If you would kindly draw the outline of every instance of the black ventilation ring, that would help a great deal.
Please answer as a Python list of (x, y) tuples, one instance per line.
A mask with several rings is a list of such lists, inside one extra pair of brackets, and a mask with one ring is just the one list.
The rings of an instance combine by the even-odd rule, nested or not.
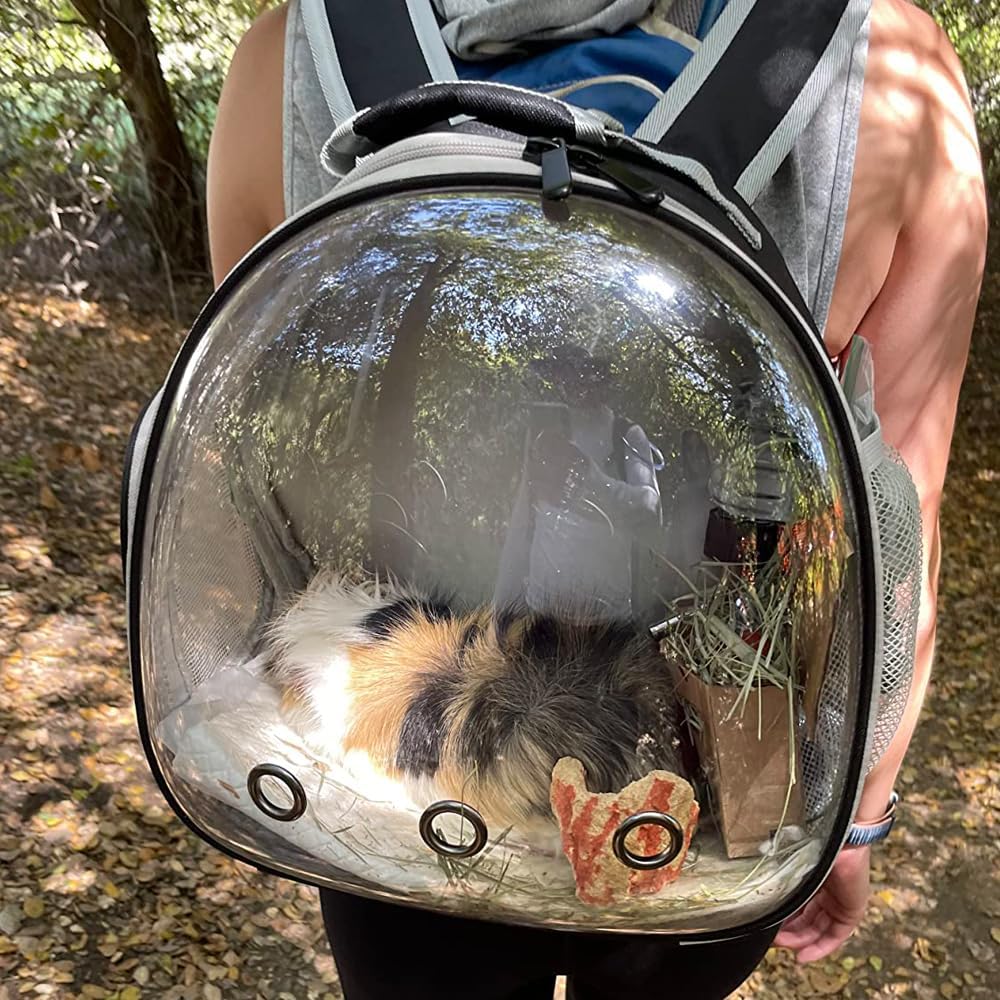
[[(306, 810), (307, 800), (301, 784), (296, 777), (283, 767), (275, 764), (259, 764), (250, 771), (247, 781), (248, 792), (252, 800), (262, 812), (273, 819), (284, 822), (292, 821), (302, 816)], [(274, 804), (266, 795), (261, 784), (265, 777), (275, 778), (287, 788), (292, 797), (292, 804), (286, 808)]]
[[(470, 806), (458, 801), (444, 800), (430, 805), (422, 814), (419, 821), (419, 832), (425, 843), (439, 855), (455, 858), (471, 857), (479, 853), (487, 843), (488, 833), (486, 824), (479, 812)], [(468, 844), (454, 844), (444, 840), (434, 827), (434, 821), (438, 816), (447, 814), (457, 815), (470, 824), (475, 838)]]
[[(656, 811), (642, 811), (634, 814), (622, 821), (615, 833), (612, 844), (615, 856), (625, 865), (636, 870), (651, 870), (660, 868), (672, 862), (682, 850), (684, 841), (684, 831), (677, 819), (668, 814)], [(663, 850), (654, 855), (645, 856), (634, 854), (626, 845), (626, 838), (634, 829), (646, 825), (658, 826), (670, 833), (670, 844)]]

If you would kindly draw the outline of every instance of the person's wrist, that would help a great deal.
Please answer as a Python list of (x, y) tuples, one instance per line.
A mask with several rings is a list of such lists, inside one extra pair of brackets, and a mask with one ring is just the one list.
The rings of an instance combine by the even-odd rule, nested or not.
[(900, 766), (897, 753), (887, 754), (871, 769), (866, 778), (854, 817), (855, 822), (868, 822), (877, 820), (883, 816), (892, 797), (897, 783)]
[(844, 843), (844, 847), (853, 849), (867, 847), (884, 839), (889, 835), (895, 823), (897, 806), (900, 798), (896, 792), (892, 790), (887, 804), (879, 815), (869, 818), (863, 818), (859, 815), (851, 825)]

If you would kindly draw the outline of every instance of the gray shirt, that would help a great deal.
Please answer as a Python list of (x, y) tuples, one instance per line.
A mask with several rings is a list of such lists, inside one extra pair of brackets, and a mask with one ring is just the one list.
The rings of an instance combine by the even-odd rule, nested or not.
[(497, 608), (516, 607), (525, 602), (530, 610), (543, 614), (551, 613), (579, 623), (630, 620), (633, 610), (633, 582), (639, 551), (661, 543), (661, 510), (652, 447), (642, 428), (619, 418), (607, 407), (584, 409), (565, 406), (566, 432), (560, 445), (567, 460), (546, 461), (539, 456), (536, 433), (529, 429), (521, 482), (504, 545), (494, 599)]

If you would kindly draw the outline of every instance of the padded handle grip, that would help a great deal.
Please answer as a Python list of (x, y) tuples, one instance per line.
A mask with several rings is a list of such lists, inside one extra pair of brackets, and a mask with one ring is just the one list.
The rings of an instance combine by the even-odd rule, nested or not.
[(353, 133), (376, 147), (384, 147), (453, 117), (463, 115), (473, 117), (483, 123), (527, 136), (540, 135), (556, 139), (575, 140), (579, 135), (578, 120), (567, 106), (558, 100), (510, 86), (476, 82), (450, 82), (429, 84), (388, 99), (359, 114), (352, 122)]

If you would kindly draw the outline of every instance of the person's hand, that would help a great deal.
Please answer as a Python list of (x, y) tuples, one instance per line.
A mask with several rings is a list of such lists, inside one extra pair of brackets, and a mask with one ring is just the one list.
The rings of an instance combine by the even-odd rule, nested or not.
[(870, 864), (870, 847), (842, 849), (823, 885), (813, 898), (803, 908), (784, 923), (774, 941), (776, 946), (789, 948), (796, 952), (796, 959), (800, 964), (824, 958), (840, 947), (855, 930), (865, 913), (870, 890), (869, 872)]

